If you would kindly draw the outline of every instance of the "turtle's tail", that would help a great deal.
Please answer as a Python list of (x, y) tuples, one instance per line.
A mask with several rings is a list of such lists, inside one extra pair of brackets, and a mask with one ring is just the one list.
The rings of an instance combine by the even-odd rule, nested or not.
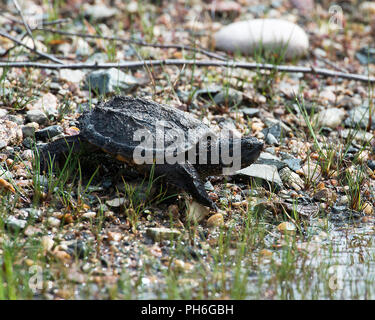
[(38, 150), (40, 166), (40, 172), (47, 172), (49, 167), (53, 168), (53, 164), (59, 161), (62, 155), (68, 156), (71, 153), (76, 153), (80, 151), (81, 147), (81, 139), (80, 135), (71, 136), (62, 138), (47, 144), (39, 148)]

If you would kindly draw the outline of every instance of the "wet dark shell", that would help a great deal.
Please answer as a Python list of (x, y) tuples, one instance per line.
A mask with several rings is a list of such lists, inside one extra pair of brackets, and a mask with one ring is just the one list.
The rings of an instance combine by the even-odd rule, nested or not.
[[(139, 146), (140, 141), (135, 141), (134, 137), (137, 130), (148, 130), (150, 137), (154, 142), (150, 150), (157, 151), (156, 146), (156, 139), (164, 136), (164, 149), (173, 144), (179, 143), (178, 148), (179, 152), (185, 152), (194, 146), (207, 135), (213, 135), (209, 127), (195, 118), (190, 114), (169, 106), (162, 105), (154, 102), (139, 98), (125, 97), (117, 96), (106, 102), (101, 103), (91, 111), (83, 115), (79, 119), (79, 125), (82, 137), (92, 144), (97, 146), (110, 153), (119, 155), (131, 161), (135, 147)], [(157, 135), (157, 130), (162, 123), (164, 126), (164, 135)], [(180, 140), (176, 140), (176, 134), (180, 135)]]

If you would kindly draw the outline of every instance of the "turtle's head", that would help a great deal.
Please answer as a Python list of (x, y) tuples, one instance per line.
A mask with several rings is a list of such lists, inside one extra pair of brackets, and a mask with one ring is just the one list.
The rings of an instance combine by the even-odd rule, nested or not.
[(207, 148), (202, 148), (208, 152), (206, 162), (202, 163), (200, 157), (197, 157), (197, 161), (195, 167), (202, 178), (210, 175), (217, 175), (221, 174), (230, 175), (234, 174), (239, 170), (250, 165), (256, 161), (260, 154), (263, 148), (263, 144), (264, 143), (253, 137), (232, 138), (225, 138), (221, 137), (215, 144), (208, 144)]
[(250, 165), (256, 161), (260, 154), (263, 148), (263, 144), (264, 143), (253, 137), (244, 137), (240, 138), (220, 139), (220, 162), (216, 169), (222, 169), (222, 174), (233, 174), (237, 171), (241, 169)]
[(241, 140), (241, 168), (247, 167), (248, 166), (255, 162), (259, 156), (263, 148), (264, 143), (260, 141), (254, 137), (242, 137)]

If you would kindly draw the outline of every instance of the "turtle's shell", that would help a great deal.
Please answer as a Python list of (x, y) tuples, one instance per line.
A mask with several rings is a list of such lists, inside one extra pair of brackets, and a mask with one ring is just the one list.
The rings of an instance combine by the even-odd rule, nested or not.
[(79, 119), (80, 135), (90, 143), (112, 154), (121, 156), (127, 160), (132, 160), (134, 149), (142, 143), (134, 137), (138, 134), (147, 133), (147, 139), (151, 139), (145, 149), (153, 151), (161, 151), (170, 146), (178, 146), (178, 152), (185, 152), (196, 145), (198, 142), (208, 135), (215, 136), (209, 127), (186, 112), (151, 101), (139, 98), (117, 96), (106, 102), (102, 102), (91, 111), (83, 115)]

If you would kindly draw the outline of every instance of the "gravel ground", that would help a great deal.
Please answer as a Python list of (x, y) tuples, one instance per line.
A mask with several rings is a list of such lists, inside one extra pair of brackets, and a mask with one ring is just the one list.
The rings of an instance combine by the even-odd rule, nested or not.
[[(338, 299), (374, 298), (372, 268), (374, 261), (372, 238), (374, 231), (375, 153), (373, 105), (373, 87), (366, 82), (309, 74), (229, 68), (186, 66), (145, 66), (134, 70), (113, 68), (104, 70), (53, 70), (41, 68), (2, 68), (0, 82), (0, 185), (2, 193), (0, 213), (0, 298), (27, 299)], [(374, 4), (361, 1), (337, 1), (343, 14), (339, 24), (332, 23), (330, 7), (324, 1), (171, 1), (105, 1), (94, 4), (78, 0), (61, 1), (53, 8), (37, 0), (20, 2), (25, 15), (34, 17), (41, 11), (47, 20), (38, 24), (41, 30), (33, 30), (34, 41), (24, 33), (25, 29), (11, 2), (0, 5), (6, 14), (0, 16), (0, 31), (22, 39), (23, 43), (68, 63), (103, 63), (159, 59), (214, 60), (202, 52), (178, 48), (153, 47), (139, 43), (174, 44), (207, 49), (211, 53), (243, 61), (307, 66), (372, 76), (375, 62), (372, 44), (375, 25), (371, 15), (375, 10)], [(141, 176), (134, 170), (104, 153), (72, 154), (53, 171), (40, 172), (37, 149), (43, 144), (79, 133), (77, 118), (101, 101), (117, 94), (147, 98), (188, 112), (216, 130), (229, 129), (238, 134), (255, 136), (266, 144), (257, 163), (233, 175), (208, 177), (205, 188), (220, 209), (216, 212), (202, 206), (185, 193)], [(306, 56), (287, 61), (273, 51), (249, 55), (215, 52), (213, 35), (226, 24), (256, 18), (283, 19), (298, 24), (310, 38)], [(0, 35), (0, 53), (3, 61), (32, 61), (41, 56)], [(134, 39), (133, 43), (52, 33), (51, 28), (72, 33)], [(49, 25), (45, 22), (71, 18), (63, 23)], [(338, 274), (342, 277), (332, 286), (332, 277)]]

